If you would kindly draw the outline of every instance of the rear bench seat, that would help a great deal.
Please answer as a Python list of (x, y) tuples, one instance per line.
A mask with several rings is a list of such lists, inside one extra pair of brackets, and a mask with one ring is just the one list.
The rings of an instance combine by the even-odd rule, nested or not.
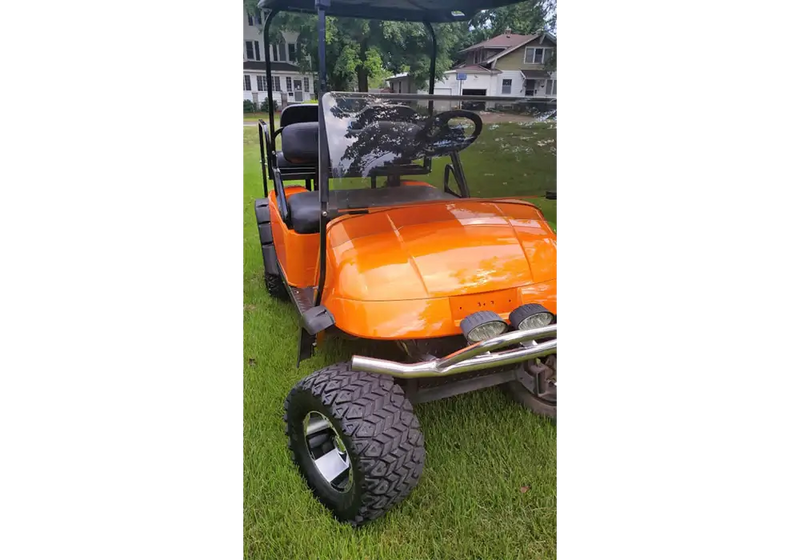
[[(293, 126), (301, 123), (312, 124), (318, 127), (318, 106), (314, 104), (294, 104), (286, 107), (281, 113), (279, 126), (284, 128), (280, 135), (283, 136), (287, 127)], [(277, 151), (276, 156), (276, 162), (278, 167), (282, 172), (291, 173), (307, 171), (313, 172), (312, 168), (316, 168), (317, 162), (315, 157), (312, 161), (297, 163), (289, 161), (284, 155), (284, 151)]]

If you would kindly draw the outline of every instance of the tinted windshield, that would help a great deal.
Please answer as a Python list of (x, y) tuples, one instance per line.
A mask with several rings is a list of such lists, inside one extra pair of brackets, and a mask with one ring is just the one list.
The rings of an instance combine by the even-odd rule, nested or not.
[(471, 96), (375, 95), (348, 93), (327, 93), (322, 99), (330, 162), (330, 189), (352, 188), (398, 184), (398, 179), (421, 181), (439, 188), (448, 184), (451, 191), (458, 192), (458, 182), (466, 183), (471, 196), (499, 196), (544, 195), (545, 191), (555, 189), (555, 106), (527, 98), (521, 99)]

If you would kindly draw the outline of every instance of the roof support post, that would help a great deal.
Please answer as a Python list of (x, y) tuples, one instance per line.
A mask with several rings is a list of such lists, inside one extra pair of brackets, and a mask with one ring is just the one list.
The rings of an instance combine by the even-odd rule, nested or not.
[(320, 242), (319, 265), (319, 280), (313, 306), (320, 306), (326, 277), (326, 249), (328, 214), (329, 182), (329, 163), (328, 146), (323, 107), (323, 97), (327, 90), (326, 63), (325, 57), (326, 51), (326, 11), (330, 6), (330, 0), (315, 0), (318, 17), (318, 66), (319, 84), (318, 107), (319, 132), (318, 137), (318, 151), (319, 155), (318, 166), (319, 180), (318, 189), (320, 200)]
[[(270, 10), (268, 15), (264, 24), (263, 33), (265, 57), (266, 69), (268, 107), (270, 128), (269, 134), (271, 139), (275, 130), (274, 121), (273, 91), (272, 93), (273, 83), (271, 68), (269, 37), (269, 29), (274, 18), (279, 12), (278, 10)], [(268, 159), (270, 166), (276, 162), (271, 161), (271, 148), (268, 152)]]

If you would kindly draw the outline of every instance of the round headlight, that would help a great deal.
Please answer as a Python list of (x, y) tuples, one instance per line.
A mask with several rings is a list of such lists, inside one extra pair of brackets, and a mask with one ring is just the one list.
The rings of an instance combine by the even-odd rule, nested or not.
[(526, 304), (517, 308), (510, 314), (509, 319), (512, 325), (519, 330), (526, 330), (544, 327), (552, 323), (554, 319), (554, 315), (540, 304)]
[(480, 311), (472, 314), (462, 320), (460, 325), (462, 332), (469, 342), (475, 343), (486, 340), (502, 334), (507, 330), (508, 326), (497, 313), (490, 311)]

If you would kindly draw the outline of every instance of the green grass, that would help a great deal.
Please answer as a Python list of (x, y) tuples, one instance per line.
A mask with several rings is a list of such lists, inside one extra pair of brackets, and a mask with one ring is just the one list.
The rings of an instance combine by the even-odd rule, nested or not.
[[(556, 189), (556, 130), (554, 122), (518, 124), (487, 124), (474, 144), (460, 154), (472, 197), (514, 197), (534, 202), (542, 211), (551, 226), (556, 226), (556, 201), (544, 198), (547, 191)], [(432, 174), (420, 178), (440, 188), (444, 186), (444, 169), (450, 158), (437, 158), (433, 160)], [(347, 178), (330, 181), (332, 188), (356, 188), (369, 186), (369, 179)], [(452, 189), (457, 190), (455, 179), (451, 174), (450, 183)]]
[[(427, 461), (421, 482), (408, 499), (381, 519), (357, 530), (336, 522), (308, 490), (290, 461), (282, 424), (283, 399), (300, 378), (328, 364), (347, 359), (365, 343), (327, 339), (313, 358), (295, 367), (299, 322), (292, 305), (269, 299), (263, 283), (263, 268), (252, 202), (262, 196), (256, 128), (244, 128), (244, 357), (244, 557), (263, 559), (523, 559), (556, 558), (556, 428), (548, 421), (526, 412), (495, 388), (415, 407), (426, 438)], [(502, 178), (509, 173), (493, 165), (502, 175), (499, 181), (474, 181), (473, 193), (482, 196), (538, 194), (546, 188), (533, 187), (530, 192), (504, 192)], [(529, 169), (538, 169), (550, 188), (555, 181), (555, 156), (542, 153), (529, 158)], [(555, 202), (538, 198), (549, 221), (555, 222)], [(480, 166), (481, 162), (469, 162), (467, 155), (464, 151), (468, 178), (471, 166)]]
[[(269, 112), (256, 112), (252, 113), (243, 113), (243, 120), (246, 122), (254, 122), (262, 119), (269, 123)], [(274, 121), (278, 123), (280, 117), (278, 113), (275, 113)], [(257, 141), (257, 135), (256, 138)]]
[[(531, 123), (527, 124), (487, 124), (474, 144), (462, 153), (462, 160), (471, 195), (477, 197), (518, 197), (535, 203), (554, 228), (556, 223), (556, 201), (544, 198), (546, 191), (556, 189), (556, 129), (554, 123)], [(427, 179), (432, 185), (443, 186), (445, 159), (439, 158), (433, 161), (431, 177)]]

